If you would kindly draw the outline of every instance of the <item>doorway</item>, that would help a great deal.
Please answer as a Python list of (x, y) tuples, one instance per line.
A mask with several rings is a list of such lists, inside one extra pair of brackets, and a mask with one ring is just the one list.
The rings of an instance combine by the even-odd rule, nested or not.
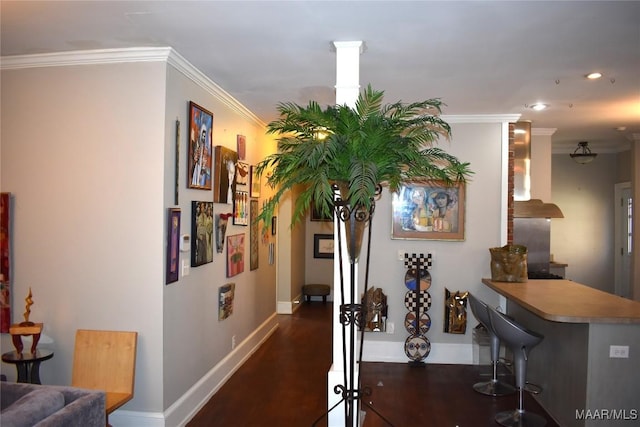
[(614, 258), (615, 264), (615, 294), (627, 298), (631, 298), (631, 276), (632, 236), (633, 226), (632, 221), (633, 215), (633, 203), (630, 182), (616, 183), (614, 187), (615, 195), (615, 243), (614, 241), (615, 254)]

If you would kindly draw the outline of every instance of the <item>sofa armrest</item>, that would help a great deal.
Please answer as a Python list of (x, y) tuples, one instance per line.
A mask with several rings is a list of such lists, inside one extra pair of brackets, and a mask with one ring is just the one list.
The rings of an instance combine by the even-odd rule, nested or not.
[(93, 391), (85, 390), (85, 394), (81, 395), (58, 411), (51, 415), (33, 427), (57, 427), (61, 426), (70, 427), (104, 427), (106, 422), (105, 401), (105, 393), (101, 391)]

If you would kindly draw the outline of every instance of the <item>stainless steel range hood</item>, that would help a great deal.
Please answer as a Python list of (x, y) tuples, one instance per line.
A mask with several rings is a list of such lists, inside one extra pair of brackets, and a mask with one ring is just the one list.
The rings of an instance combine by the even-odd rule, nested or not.
[(541, 200), (530, 198), (530, 179), (531, 127), (531, 122), (518, 122), (515, 127), (514, 174), (514, 201), (513, 244), (527, 246), (527, 261), (529, 273), (549, 273), (550, 263), (550, 218), (564, 218), (560, 208), (552, 203), (547, 203)]

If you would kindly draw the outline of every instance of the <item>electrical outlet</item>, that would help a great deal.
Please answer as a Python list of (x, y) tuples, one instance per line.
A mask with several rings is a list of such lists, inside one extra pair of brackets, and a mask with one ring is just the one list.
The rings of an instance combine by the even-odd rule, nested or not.
[(182, 260), (182, 271), (181, 273), (183, 277), (189, 275), (189, 271), (190, 269), (188, 260)]
[(610, 346), (610, 350), (609, 357), (612, 358), (629, 358), (629, 346), (613, 345)]
[(400, 261), (404, 261), (405, 253), (406, 251), (402, 249), (399, 249), (397, 253), (397, 259)]
[(232, 349), (234, 349), (236, 345), (236, 337), (234, 334), (232, 337), (231, 343)]

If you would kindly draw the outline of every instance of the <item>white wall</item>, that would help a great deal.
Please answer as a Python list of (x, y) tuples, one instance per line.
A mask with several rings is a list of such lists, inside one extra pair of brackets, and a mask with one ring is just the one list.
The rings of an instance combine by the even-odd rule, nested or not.
[[(404, 305), (404, 297), (407, 291), (403, 281), (406, 270), (402, 261), (397, 260), (397, 252), (429, 252), (433, 253), (432, 285), (429, 291), (433, 302), (429, 313), (433, 325), (427, 335), (432, 344), (432, 354), (426, 359), (426, 363), (448, 357), (437, 352), (449, 345), (462, 345), (471, 357), (472, 329), (477, 323), (469, 311), (467, 330), (465, 335), (443, 333), (445, 288), (451, 291), (470, 291), (494, 306), (498, 305), (498, 296), (481, 283), (481, 277), (490, 277), (489, 248), (502, 245), (506, 224), (501, 212), (503, 190), (502, 123), (464, 123), (448, 121), (452, 127), (452, 139), (450, 143), (444, 142), (440, 146), (463, 161), (471, 163), (471, 168), (475, 173), (466, 187), (465, 226), (465, 241), (391, 240), (392, 217), (390, 193), (385, 189), (376, 207), (373, 229), (370, 280), (370, 287), (382, 288), (388, 297), (389, 321), (395, 324), (395, 331), (391, 333), (367, 333), (365, 340), (365, 358), (372, 360), (386, 357), (392, 361), (398, 354), (401, 360), (408, 360), (404, 354), (404, 342), (409, 335), (404, 326), (404, 321), (407, 311)], [(382, 349), (376, 342), (384, 342), (388, 344), (386, 349)], [(466, 356), (457, 358), (457, 363)]]
[[(65, 66), (2, 71), (2, 191), (11, 192), (14, 196), (12, 318), (14, 322), (21, 322), (25, 298), (31, 286), (35, 303), (31, 309), (31, 321), (44, 322), (44, 332), (53, 339), (54, 358), (41, 365), (42, 382), (49, 384), (69, 384), (75, 335), (78, 328), (139, 331), (138, 361), (136, 373), (136, 395), (128, 406), (147, 411), (163, 410), (162, 314), (165, 207), (163, 198), (165, 121), (165, 63), (147, 63), (80, 66)], [(2, 364), (2, 372), (15, 378), (15, 367)], [(4, 335), (3, 350), (11, 347)]]
[[(253, 165), (276, 148), (272, 139), (264, 135), (264, 125), (239, 104), (174, 53), (162, 56), (154, 52), (136, 62), (128, 51), (129, 64), (110, 57), (102, 63), (93, 62), (80, 52), (71, 62), (84, 65), (57, 64), (32, 68), (8, 67), (4, 57), (1, 79), (2, 101), (1, 191), (14, 195), (12, 321), (20, 322), (29, 286), (34, 293), (31, 320), (44, 322), (45, 332), (54, 342), (41, 341), (41, 346), (55, 349), (55, 357), (41, 366), (42, 383), (69, 385), (75, 330), (81, 328), (136, 330), (139, 335), (134, 399), (113, 415), (118, 425), (163, 425), (163, 412), (174, 416), (168, 425), (180, 423), (231, 372), (275, 324), (275, 266), (267, 264), (266, 244), (260, 246), (260, 269), (250, 272), (247, 255), (244, 273), (227, 280), (224, 254), (214, 254), (214, 262), (190, 269), (190, 274), (171, 284), (165, 285), (166, 228), (167, 208), (174, 206), (175, 146), (175, 120), (181, 120), (179, 206), (182, 211), (181, 233), (190, 234), (191, 200), (212, 200), (212, 191), (186, 189), (187, 103), (192, 100), (214, 113), (213, 144), (236, 148), (236, 134), (247, 136), (247, 161)], [(236, 303), (233, 315), (223, 322), (217, 320), (218, 287), (227, 282), (236, 282)], [(249, 248), (249, 227), (230, 226), (227, 235), (245, 233), (246, 252)], [(2, 373), (15, 380), (15, 367), (2, 363)], [(130, 413), (139, 422), (121, 422), (123, 413)], [(230, 206), (215, 204), (215, 213), (231, 211)], [(12, 347), (6, 334), (2, 338), (2, 351)], [(263, 184), (261, 197), (269, 197), (269, 188)], [(234, 335), (239, 346), (231, 352), (231, 339)], [(189, 261), (188, 252), (180, 256)]]
[(553, 201), (563, 210), (564, 218), (551, 220), (551, 252), (557, 262), (567, 263), (566, 278), (608, 292), (614, 293), (614, 185), (617, 181), (617, 154), (599, 153), (597, 158), (591, 163), (583, 165), (575, 163), (568, 154), (553, 154), (552, 159), (552, 191)]

